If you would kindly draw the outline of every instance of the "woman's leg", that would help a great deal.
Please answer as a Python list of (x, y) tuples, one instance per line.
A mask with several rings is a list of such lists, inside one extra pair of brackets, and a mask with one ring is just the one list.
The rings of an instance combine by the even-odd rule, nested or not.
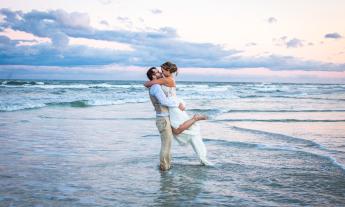
[(195, 152), (199, 158), (201, 163), (204, 165), (213, 165), (207, 159), (207, 151), (205, 145), (202, 140), (201, 136), (199, 135), (197, 135), (193, 137), (191, 141), (191, 144)]
[(178, 129), (172, 128), (174, 134), (178, 134), (177, 135), (188, 129), (196, 122), (202, 120), (206, 120), (208, 117), (205, 115), (201, 115), (197, 114), (193, 116), (194, 117), (186, 121), (177, 128)]

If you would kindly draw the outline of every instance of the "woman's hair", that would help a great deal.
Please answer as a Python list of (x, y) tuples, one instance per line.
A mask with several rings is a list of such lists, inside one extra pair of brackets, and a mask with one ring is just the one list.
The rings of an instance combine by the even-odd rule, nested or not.
[(153, 67), (149, 68), (149, 69), (146, 74), (147, 74), (147, 76), (149, 80), (153, 80), (153, 78), (154, 70), (158, 68), (155, 67)]
[(169, 71), (171, 73), (176, 73), (177, 76), (178, 72), (178, 69), (176, 65), (176, 64), (173, 63), (169, 61), (166, 62), (161, 65), (161, 69), (162, 68)]

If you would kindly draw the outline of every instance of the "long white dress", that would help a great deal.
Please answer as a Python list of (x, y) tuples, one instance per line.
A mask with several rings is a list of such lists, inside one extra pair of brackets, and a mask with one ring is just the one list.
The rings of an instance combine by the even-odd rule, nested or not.
[[(186, 145), (191, 144), (195, 152), (199, 158), (201, 163), (205, 165), (213, 165), (207, 159), (207, 151), (204, 143), (203, 143), (200, 131), (200, 127), (198, 123), (194, 123), (190, 128), (177, 135), (174, 134), (174, 137), (180, 145)], [(185, 111), (181, 111), (179, 108), (175, 107), (170, 107), (169, 110), (170, 119), (171, 125), (173, 128), (177, 128), (186, 121), (190, 119), (188, 115)], [(183, 100), (179, 99), (176, 95), (176, 88), (174, 87), (169, 87), (162, 85), (162, 89), (167, 96), (167, 98), (175, 100), (178, 103), (184, 103)]]

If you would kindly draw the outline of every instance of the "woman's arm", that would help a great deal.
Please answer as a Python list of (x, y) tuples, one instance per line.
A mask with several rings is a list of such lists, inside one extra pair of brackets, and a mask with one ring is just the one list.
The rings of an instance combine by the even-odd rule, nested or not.
[(162, 78), (154, 80), (148, 81), (143, 85), (146, 87), (150, 87), (155, 84), (164, 85), (168, 87), (175, 87), (176, 85), (174, 79), (173, 79), (169, 77), (165, 78)]
[(164, 78), (160, 78), (162, 79), (158, 79), (145, 82), (144, 86), (146, 87), (150, 87), (155, 84), (164, 85), (168, 83), (168, 81)]

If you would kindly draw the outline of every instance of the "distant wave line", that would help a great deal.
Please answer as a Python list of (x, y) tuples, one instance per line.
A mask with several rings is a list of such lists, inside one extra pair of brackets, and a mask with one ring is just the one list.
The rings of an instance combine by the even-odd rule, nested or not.
[(156, 118), (154, 117), (139, 117), (127, 118), (123, 117), (119, 118), (100, 118), (94, 117), (96, 118), (89, 117), (81, 118), (65, 117), (61, 117), (43, 116), (39, 116), (40, 118), (49, 119), (55, 119), (72, 120), (98, 120), (103, 121), (120, 120), (153, 120)]
[(337, 109), (331, 110), (333, 109), (329, 109), (321, 110), (323, 109), (317, 110), (312, 109), (302, 110), (284, 110), (286, 109), (280, 110), (250, 110), (252, 109), (246, 110), (239, 110), (235, 109), (233, 110), (228, 110), (227, 113), (231, 113), (236, 112), (234, 113), (240, 112), (244, 112), (242, 113), (249, 112), (259, 113), (266, 112), (276, 112), (280, 113), (280, 112), (284, 113), (295, 112), (345, 112), (345, 109)]
[(7, 112), (25, 110), (30, 110), (47, 107), (73, 107), (80, 108), (97, 106), (101, 106), (118, 105), (128, 103), (141, 103), (148, 102), (148, 100), (144, 98), (135, 100), (131, 99), (111, 100), (79, 100), (73, 101), (67, 102), (69, 101), (63, 102), (59, 102), (39, 103), (26, 105), (18, 106), (17, 105), (11, 106), (0, 106), (0, 112)]
[(215, 120), (212, 122), (345, 122), (345, 120), (325, 120), (307, 119), (218, 119), (220, 120)]

